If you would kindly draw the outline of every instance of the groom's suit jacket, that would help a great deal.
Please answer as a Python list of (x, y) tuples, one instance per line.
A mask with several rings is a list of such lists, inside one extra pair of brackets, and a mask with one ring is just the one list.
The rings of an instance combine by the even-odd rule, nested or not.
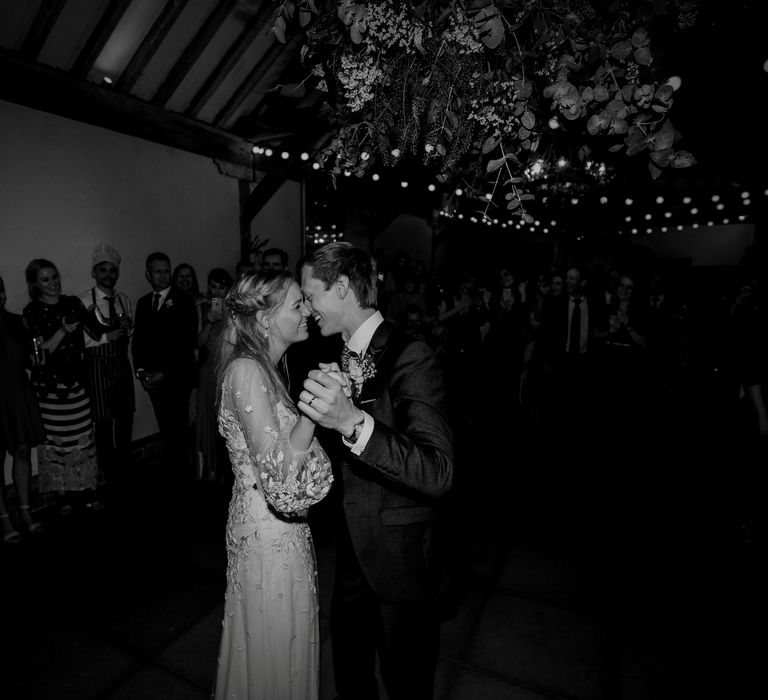
[(374, 418), (374, 430), (360, 456), (355, 456), (348, 447), (339, 445), (337, 479), (342, 490), (343, 512), (358, 561), (368, 583), (383, 603), (435, 599), (446, 585), (447, 566), (443, 555), (444, 545), (440, 540), (439, 498), (450, 489), (453, 477), (453, 453), (442, 371), (437, 357), (425, 342), (415, 339), (385, 321), (374, 332), (368, 351), (375, 363), (376, 375), (365, 382), (355, 403)]

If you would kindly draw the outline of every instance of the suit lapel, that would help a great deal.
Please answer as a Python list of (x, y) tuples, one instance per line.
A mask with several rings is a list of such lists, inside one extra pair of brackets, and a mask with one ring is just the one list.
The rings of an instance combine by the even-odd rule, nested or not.
[(391, 325), (385, 320), (378, 327), (374, 333), (368, 348), (367, 353), (372, 359), (377, 370), (376, 374), (372, 378), (365, 381), (359, 396), (356, 401), (358, 405), (365, 401), (370, 400), (380, 395), (386, 380), (378, 370), (380, 361), (386, 350), (386, 344), (391, 332)]

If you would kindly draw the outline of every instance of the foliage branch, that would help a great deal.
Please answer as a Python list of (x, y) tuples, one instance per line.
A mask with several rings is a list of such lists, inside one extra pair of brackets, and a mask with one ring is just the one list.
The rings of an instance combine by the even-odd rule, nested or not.
[[(656, 179), (666, 168), (685, 168), (696, 162), (692, 154), (674, 147), (680, 137), (669, 118), (674, 93), (654, 54), (651, 29), (662, 5), (666, 22), (677, 34), (694, 25), (696, 3), (683, 0), (369, 0), (283, 0), (274, 16), (272, 30), (281, 42), (294, 22), (307, 31), (300, 58), (308, 71), (307, 83), (324, 92), (324, 111), (336, 132), (317, 159), (333, 174), (349, 173), (362, 176), (377, 163), (389, 168), (407, 160), (420, 160), (441, 182), (477, 193), (505, 192), (506, 209), (529, 219), (523, 201), (535, 197), (526, 191), (526, 171), (540, 156), (556, 127), (580, 142), (579, 157), (588, 159), (593, 141), (605, 142), (608, 151), (632, 156), (647, 152), (649, 173)], [(296, 85), (284, 87), (285, 94), (297, 93)]]

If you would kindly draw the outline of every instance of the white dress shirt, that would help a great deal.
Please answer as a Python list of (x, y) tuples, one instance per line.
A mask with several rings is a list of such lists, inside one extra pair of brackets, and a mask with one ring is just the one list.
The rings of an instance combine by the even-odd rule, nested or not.
[[(87, 309), (94, 305), (94, 296), (97, 315), (97, 318), (106, 325), (109, 318), (109, 304), (108, 299), (109, 295), (95, 286), (79, 295), (80, 300)], [(125, 313), (129, 318), (133, 318), (133, 311), (131, 303), (128, 297), (121, 292), (114, 291), (116, 311)], [(108, 343), (107, 334), (103, 333), (96, 341), (88, 333), (84, 333), (85, 343), (85, 348), (92, 348)]]

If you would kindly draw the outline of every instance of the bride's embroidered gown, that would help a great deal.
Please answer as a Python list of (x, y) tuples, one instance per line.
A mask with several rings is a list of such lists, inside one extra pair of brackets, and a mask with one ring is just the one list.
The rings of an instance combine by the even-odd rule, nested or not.
[(315, 439), (307, 452), (297, 453), (290, 447), (289, 434), (298, 417), (294, 408), (284, 405), (265, 385), (258, 364), (251, 359), (237, 359), (224, 376), (219, 414), (219, 428), (225, 437), (235, 477), (226, 534), (228, 565), (223, 627), (214, 697), (218, 700), (317, 700), (319, 689), (319, 635), (315, 559), (306, 513), (309, 506), (321, 500), (329, 491), (332, 479), (329, 459)]

